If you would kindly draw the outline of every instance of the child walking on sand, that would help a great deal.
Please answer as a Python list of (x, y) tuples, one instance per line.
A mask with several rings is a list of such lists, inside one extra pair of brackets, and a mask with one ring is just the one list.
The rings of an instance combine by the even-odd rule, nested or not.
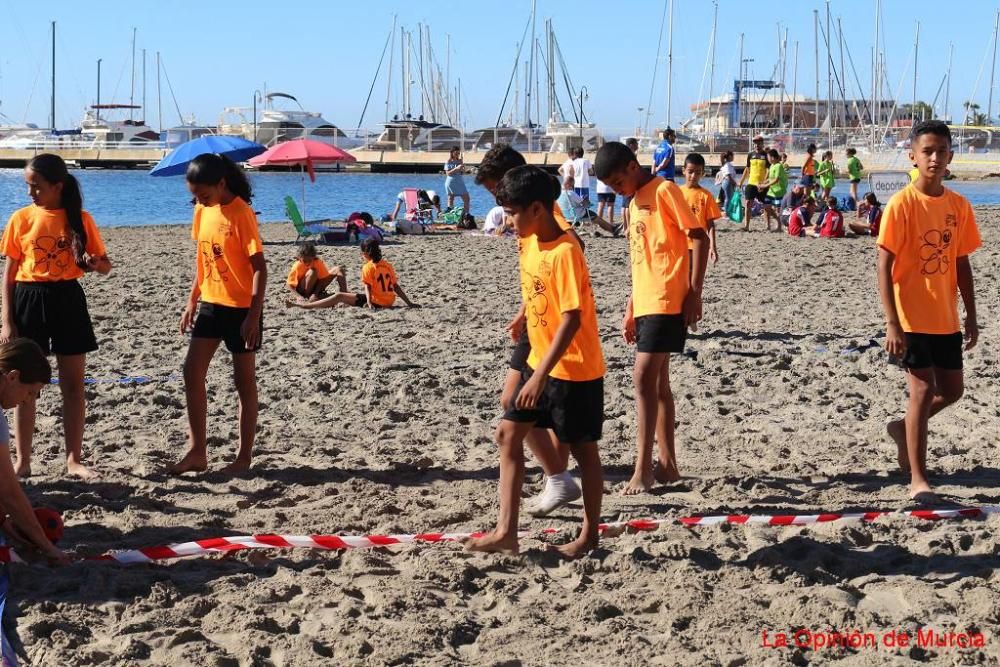
[(196, 272), (180, 325), (181, 334), (191, 330), (191, 338), (184, 366), (184, 378), (189, 426), (189, 448), (184, 457), (170, 468), (174, 474), (205, 470), (208, 465), (206, 431), (207, 408), (206, 375), (212, 358), (223, 340), (232, 356), (236, 389), (239, 397), (239, 447), (236, 458), (225, 470), (230, 473), (241, 473), (250, 469), (258, 415), (258, 401), (255, 368), (256, 352), (262, 347), (263, 309), (267, 272), (256, 216), (250, 205), (252, 192), (250, 184), (241, 168), (223, 155), (205, 154), (197, 157), (189, 164), (186, 176), (188, 188), (196, 200), (191, 237), (197, 242)]
[[(638, 450), (634, 474), (623, 490), (623, 495), (633, 495), (651, 489), (655, 481), (668, 482), (680, 479), (674, 445), (674, 402), (669, 380), (669, 354), (683, 351), (688, 326), (696, 325), (702, 316), (702, 291), (709, 245), (704, 220), (695, 218), (677, 186), (642, 169), (631, 151), (619, 142), (607, 142), (598, 152), (594, 165), (598, 177), (622, 195), (631, 195), (629, 237), (632, 285), (623, 320), (623, 336), (626, 342), (637, 344), (634, 377), (638, 418)], [(658, 466), (654, 473), (652, 458), (654, 435), (658, 444)], [(692, 244), (690, 260), (686, 242), (690, 237)]]
[[(85, 273), (96, 272), (107, 275), (112, 269), (105, 247), (92, 217), (83, 208), (82, 194), (76, 178), (69, 173), (63, 158), (50, 154), (39, 154), (29, 162), (24, 173), (32, 205), (16, 211), (11, 217), (0, 240), (0, 252), (7, 257), (4, 272), (1, 342), (8, 342), (21, 335), (36, 342), (45, 354), (55, 354), (59, 376), (67, 468), (69, 474), (86, 479), (94, 478), (97, 474), (82, 464), (82, 447), (85, 419), (84, 381), (86, 354), (98, 349), (84, 293), (78, 281)], [(31, 476), (31, 456), (36, 414), (36, 403), (33, 394), (17, 405), (15, 413), (16, 474), (22, 477)]]
[[(568, 470), (569, 448), (561, 443), (551, 429), (535, 427), (526, 437), (525, 441), (543, 470), (543, 485), (540, 493), (526, 503), (526, 509), (534, 516), (545, 516), (560, 507), (579, 498), (581, 494), (579, 486)], [(512, 407), (531, 350), (524, 303), (506, 328), (514, 343), (501, 394), (501, 406), (505, 411)], [(484, 187), (495, 197), (503, 178), (508, 171), (526, 164), (523, 155), (507, 144), (498, 144), (489, 150), (483, 157), (476, 174), (476, 182)], [(564, 216), (558, 202), (553, 204), (553, 215), (558, 226), (583, 249), (585, 244)], [(524, 249), (524, 243), (518, 243), (518, 254)]]
[(397, 295), (410, 307), (420, 307), (410, 300), (398, 282), (398, 277), (392, 265), (383, 258), (377, 239), (366, 239), (360, 246), (362, 257), (364, 261), (361, 274), (364, 293), (347, 293), (345, 280), (340, 293), (321, 299), (309, 301), (303, 299), (286, 301), (287, 307), (297, 307), (309, 309), (332, 308), (339, 304), (362, 307), (371, 309), (392, 307)]
[(966, 352), (976, 345), (979, 336), (970, 254), (982, 245), (972, 208), (967, 199), (943, 186), (942, 181), (952, 157), (950, 129), (944, 122), (935, 120), (919, 122), (912, 130), (909, 156), (919, 169), (918, 179), (893, 196), (885, 207), (878, 239), (878, 287), (887, 324), (886, 351), (901, 362), (906, 371), (909, 396), (905, 418), (888, 423), (887, 431), (896, 444), (900, 469), (911, 474), (910, 495), (912, 499), (933, 501), (926, 460), (928, 420), (956, 401), (964, 394), (963, 363), (963, 337), (956, 298), (960, 291), (965, 309), (964, 348)]
[(553, 215), (553, 204), (559, 193), (559, 184), (549, 175), (537, 167), (523, 166), (508, 170), (499, 187), (496, 197), (512, 220), (523, 248), (520, 257), (522, 299), (526, 307), (531, 350), (513, 405), (505, 413), (495, 435), (500, 448), (500, 508), (496, 530), (488, 536), (468, 541), (470, 551), (518, 553), (518, 514), (524, 474), (523, 442), (533, 427), (551, 428), (578, 462), (583, 482), (584, 515), (578, 538), (556, 549), (566, 558), (576, 558), (596, 547), (603, 488), (602, 473), (597, 443), (601, 436), (603, 417), (603, 380), (605, 369), (598, 331), (595, 304), (586, 261), (580, 246), (559, 227)]
[[(51, 368), (41, 348), (29, 338), (16, 338), (0, 344), (0, 427), (0, 446), (5, 450), (9, 447), (10, 433), (4, 410), (20, 406), (30, 400), (34, 402), (39, 393), (51, 381)], [(19, 482), (9, 455), (0, 455), (0, 511), (8, 517), (2, 521), (5, 532), (35, 548), (53, 564), (67, 564), (70, 559), (49, 540)]]
[(313, 301), (328, 296), (325, 289), (336, 279), (341, 292), (345, 292), (347, 288), (345, 276), (342, 267), (336, 267), (331, 271), (318, 256), (316, 247), (313, 242), (305, 242), (300, 245), (297, 258), (290, 270), (286, 281), (288, 288), (300, 297)]

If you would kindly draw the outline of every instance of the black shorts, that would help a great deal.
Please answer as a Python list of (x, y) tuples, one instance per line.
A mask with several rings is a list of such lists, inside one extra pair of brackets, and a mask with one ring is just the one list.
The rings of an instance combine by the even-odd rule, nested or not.
[(45, 354), (70, 355), (83, 354), (97, 350), (98, 346), (87, 307), (85, 293), (77, 280), (50, 282), (16, 282), (14, 288), (14, 322), (19, 336), (28, 338), (36, 342)]
[(939, 334), (905, 333), (907, 344), (907, 350), (902, 360), (904, 368), (923, 369), (932, 367), (947, 370), (961, 370), (963, 366), (963, 336), (961, 332), (950, 334)]
[(678, 353), (683, 352), (686, 340), (687, 328), (682, 314), (654, 314), (635, 318), (636, 326), (636, 339), (637, 351), (645, 353)]
[(755, 199), (765, 202), (766, 192), (759, 189), (757, 185), (746, 185), (744, 188), (744, 197), (747, 202), (751, 201)]
[(805, 187), (811, 188), (814, 184), (814, 175), (802, 175), (799, 180), (799, 184)]
[(764, 203), (773, 207), (781, 207), (783, 197), (776, 197), (764, 196)]
[(359, 307), (363, 307), (367, 306), (367, 296), (363, 293), (355, 293), (355, 306)]
[(263, 337), (263, 315), (261, 315), (260, 328), (257, 345), (252, 349), (247, 349), (241, 330), (242, 325), (249, 311), (249, 308), (239, 308), (204, 302), (201, 302), (192, 332), (193, 338), (222, 339), (225, 343), (226, 347), (232, 354), (236, 354), (259, 351)]
[(861, 179), (859, 178), (855, 178), (857, 179), (851, 179), (849, 182), (853, 184), (857, 184), (860, 183)]
[[(502, 419), (520, 423), (533, 422), (537, 428), (552, 429), (559, 441), (570, 445), (597, 441), (602, 437), (602, 428), (604, 417), (604, 377), (593, 380), (578, 382), (562, 380), (549, 377), (535, 410), (520, 410), (513, 407), (505, 412)], [(521, 379), (515, 394), (515, 398), (534, 372), (526, 365), (521, 374)]]
[(526, 368), (531, 349), (527, 331), (526, 320), (514, 346), (508, 365), (511, 370), (523, 371)]
[(598, 202), (610, 203), (613, 204), (615, 203), (616, 195), (614, 192), (608, 192), (606, 193), (597, 193), (597, 198)]

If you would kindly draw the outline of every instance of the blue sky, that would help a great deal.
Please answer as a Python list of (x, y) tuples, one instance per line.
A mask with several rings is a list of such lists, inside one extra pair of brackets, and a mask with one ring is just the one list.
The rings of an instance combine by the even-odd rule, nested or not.
[[(190, 1), (110, 0), (100, 3), (54, 0), (34, 6), (17, 0), (0, 0), (0, 110), (11, 120), (46, 124), (49, 111), (49, 21), (57, 20), (58, 126), (72, 128), (95, 97), (97, 58), (103, 58), (102, 101), (128, 102), (132, 26), (138, 29), (138, 50), (147, 49), (147, 119), (156, 126), (155, 52), (160, 51), (182, 113), (214, 125), (224, 106), (250, 105), (255, 88), (294, 93), (308, 110), (317, 110), (342, 127), (356, 127), (393, 17), (416, 33), (417, 22), (430, 26), (435, 51), (444, 69), (446, 34), (451, 36), (450, 74), (453, 87), (461, 76), (466, 128), (494, 125), (511, 72), (516, 46), (530, 11), (531, 0), (497, 2), (437, 0), (408, 1), (367, 0), (363, 2), (226, 0), (204, 3)], [(538, 35), (545, 17), (552, 17), (572, 81), (589, 89), (586, 114), (605, 128), (627, 131), (636, 124), (638, 107), (648, 108), (664, 0), (538, 0)], [(963, 3), (960, 19), (952, 12), (942, 21), (940, 3), (923, 0), (883, 0), (889, 80), (905, 103), (911, 96), (915, 21), (921, 21), (917, 98), (931, 101), (947, 68), (949, 41), (956, 41), (950, 96), (952, 114), (961, 117), (961, 103), (973, 96), (985, 108), (987, 103), (995, 7), (986, 2)], [(786, 84), (791, 91), (794, 42), (799, 41), (798, 89), (811, 95), (815, 90), (813, 9), (825, 17), (826, 3), (720, 0), (714, 94), (730, 88), (737, 71), (739, 32), (746, 32), (744, 51), (752, 78), (769, 78), (777, 58), (778, 23), (788, 29), (789, 59)], [(709, 0), (675, 0), (672, 116), (675, 124), (687, 116), (690, 103), (709, 94), (705, 68), (714, 8)], [(865, 94), (869, 89), (874, 0), (833, 0), (830, 5), (835, 24), (838, 15)], [(658, 126), (666, 119), (666, 28), (653, 98), (651, 123)], [(364, 124), (375, 127), (384, 118), (386, 89), (383, 69)], [(177, 114), (164, 82), (164, 126), (177, 124)], [(1000, 116), (1000, 94), (995, 94), (994, 109)], [(825, 91), (825, 53), (821, 52), (823, 85)]]

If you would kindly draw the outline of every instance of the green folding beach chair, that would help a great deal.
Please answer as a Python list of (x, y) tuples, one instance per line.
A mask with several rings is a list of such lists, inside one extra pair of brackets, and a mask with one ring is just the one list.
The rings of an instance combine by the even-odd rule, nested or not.
[(311, 237), (321, 237), (324, 241), (332, 237), (326, 237), (327, 233), (333, 236), (346, 235), (346, 227), (331, 227), (326, 223), (332, 223), (332, 219), (321, 219), (304, 221), (294, 199), (287, 195), (284, 199), (286, 214), (291, 221), (297, 232), (296, 242), (307, 240)]

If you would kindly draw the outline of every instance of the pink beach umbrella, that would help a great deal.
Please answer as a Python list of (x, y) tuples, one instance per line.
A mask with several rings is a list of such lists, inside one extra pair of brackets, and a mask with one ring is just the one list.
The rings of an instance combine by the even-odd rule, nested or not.
[[(298, 165), (301, 169), (303, 174), (307, 172), (314, 183), (316, 179), (314, 165), (321, 164), (329, 164), (337, 162), (355, 162), (356, 158), (348, 152), (334, 146), (318, 141), (306, 139), (297, 139), (276, 144), (263, 153), (251, 159), (248, 164), (255, 167), (272, 166), (291, 166)], [(305, 188), (303, 175), (303, 206), (302, 215), (305, 216)]]

